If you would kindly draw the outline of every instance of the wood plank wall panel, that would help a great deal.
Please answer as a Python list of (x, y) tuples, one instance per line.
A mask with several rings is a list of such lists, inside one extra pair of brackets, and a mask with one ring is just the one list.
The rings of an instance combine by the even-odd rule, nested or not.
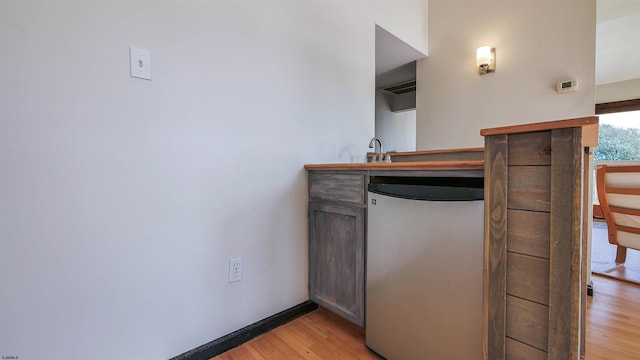
[(506, 335), (510, 338), (532, 346), (541, 350), (546, 350), (548, 345), (549, 307), (512, 296), (507, 296), (507, 312)]
[(544, 165), (549, 166), (551, 163), (551, 131), (541, 131), (541, 132), (514, 134), (509, 135), (509, 146), (508, 150), (509, 156), (509, 166), (520, 165)]
[(508, 237), (507, 250), (511, 252), (530, 255), (548, 259), (550, 246), (549, 240), (550, 238), (550, 214), (546, 212), (537, 212), (517, 210), (508, 210)]
[(506, 290), (508, 294), (539, 303), (541, 304), (548, 305), (549, 299), (549, 260), (507, 252), (507, 272), (506, 276), (507, 282)]
[[(485, 356), (485, 360), (504, 359), (512, 360), (529, 359), (577, 360), (584, 351), (583, 320), (586, 291), (581, 285), (584, 279), (582, 228), (584, 205), (582, 201), (584, 176), (583, 151), (586, 145), (582, 143), (582, 127), (569, 127), (523, 133), (498, 134), (486, 137), (485, 143), (503, 142), (506, 135), (506, 152), (499, 160), (507, 160), (506, 187), (500, 187), (498, 197), (503, 200), (503, 191), (507, 194), (507, 216), (502, 220), (507, 226), (506, 240), (499, 234), (499, 244), (485, 244), (486, 260), (506, 255), (505, 277), (489, 276), (484, 279), (489, 287), (497, 289), (503, 285), (491, 283), (505, 281), (506, 294), (495, 293), (495, 296), (506, 296), (506, 313), (498, 322), (504, 322), (505, 340), (492, 338), (501, 334), (489, 326), (486, 330), (485, 346), (490, 347), (500, 343), (504, 346), (502, 354), (497, 347), (493, 355)], [(496, 185), (485, 177), (485, 202), (494, 202)], [(501, 301), (488, 296), (485, 307), (486, 322), (491, 323), (490, 308)], [(485, 174), (494, 167), (493, 158), (486, 153)], [(497, 238), (492, 234), (485, 234), (485, 242), (491, 242)], [(485, 223), (485, 231), (493, 231), (492, 227)], [(494, 214), (489, 215), (486, 222), (493, 221)], [(500, 314), (499, 309), (492, 309), (494, 314)], [(486, 210), (496, 210), (490, 206)]]
[(552, 161), (554, 165), (551, 173), (552, 199), (550, 270), (551, 274), (549, 301), (550, 305), (549, 324), (549, 359), (578, 359), (580, 352), (580, 315), (582, 268), (582, 186), (583, 154), (574, 150), (581, 147), (581, 128), (552, 130)]
[(526, 346), (534, 347), (546, 355), (548, 339), (550, 228), (551, 191), (551, 131), (508, 135), (508, 196), (507, 280), (507, 315), (506, 322), (507, 336), (516, 340)]
[(506, 358), (510, 360), (547, 360), (547, 353), (533, 347), (509, 338), (506, 338)]
[(511, 209), (517, 209), (550, 212), (550, 166), (510, 166), (508, 180), (508, 207)]
[(506, 310), (506, 262), (507, 216), (507, 135), (497, 135), (486, 138), (485, 147), (485, 227), (484, 272), (484, 303), (483, 326), (484, 332), (483, 353), (485, 359), (498, 360), (505, 360)]

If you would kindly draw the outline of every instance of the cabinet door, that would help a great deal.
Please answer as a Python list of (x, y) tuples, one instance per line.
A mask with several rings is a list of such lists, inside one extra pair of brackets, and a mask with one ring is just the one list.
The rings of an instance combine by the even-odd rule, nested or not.
[(365, 275), (364, 256), (365, 208), (360, 207), (310, 202), (310, 247), (309, 251), (310, 295), (311, 300), (359, 325), (364, 327), (364, 293)]

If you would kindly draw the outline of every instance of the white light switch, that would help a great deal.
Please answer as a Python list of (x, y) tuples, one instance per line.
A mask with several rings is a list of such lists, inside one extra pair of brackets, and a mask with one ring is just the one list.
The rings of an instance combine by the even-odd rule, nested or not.
[(145, 79), (151, 80), (151, 54), (149, 50), (138, 49), (136, 48), (130, 47), (130, 76)]

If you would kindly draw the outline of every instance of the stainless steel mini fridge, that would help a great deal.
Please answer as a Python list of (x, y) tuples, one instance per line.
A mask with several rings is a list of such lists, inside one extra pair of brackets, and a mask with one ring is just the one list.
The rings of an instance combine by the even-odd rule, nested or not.
[(366, 296), (366, 346), (389, 360), (412, 360), (416, 359), (437, 360), (482, 360), (483, 262), (483, 178), (394, 178), (377, 178), (369, 185), (368, 202)]

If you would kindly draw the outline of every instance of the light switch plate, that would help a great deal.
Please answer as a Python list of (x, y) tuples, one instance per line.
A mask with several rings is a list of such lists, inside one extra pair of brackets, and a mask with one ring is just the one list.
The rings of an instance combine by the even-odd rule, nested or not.
[(130, 73), (131, 77), (133, 77), (151, 80), (151, 54), (149, 50), (140, 49), (132, 47), (130, 47)]

